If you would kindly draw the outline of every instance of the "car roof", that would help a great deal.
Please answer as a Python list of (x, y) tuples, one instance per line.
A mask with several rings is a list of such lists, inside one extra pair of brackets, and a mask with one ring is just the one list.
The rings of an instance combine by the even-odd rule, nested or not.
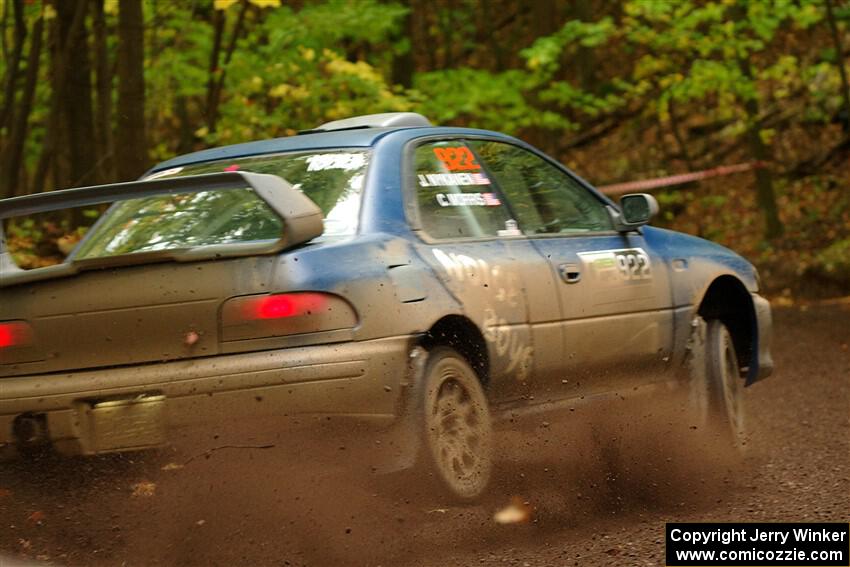
[(266, 154), (339, 148), (371, 147), (381, 138), (390, 133), (405, 130), (416, 131), (415, 137), (437, 135), (484, 135), (512, 139), (510, 136), (495, 132), (475, 129), (451, 127), (400, 127), (375, 128), (365, 127), (351, 129), (324, 131), (311, 131), (294, 136), (249, 142), (208, 149), (176, 157), (160, 163), (153, 167), (148, 174), (170, 168), (184, 166), (192, 164)]
[(208, 149), (176, 157), (156, 165), (154, 170), (180, 166), (194, 163), (212, 161), (258, 154), (264, 154), (315, 149), (322, 149), (340, 147), (370, 147), (376, 139), (388, 131), (397, 130), (397, 128), (385, 128), (379, 129), (363, 128), (361, 129), (311, 133), (302, 135), (255, 141)]

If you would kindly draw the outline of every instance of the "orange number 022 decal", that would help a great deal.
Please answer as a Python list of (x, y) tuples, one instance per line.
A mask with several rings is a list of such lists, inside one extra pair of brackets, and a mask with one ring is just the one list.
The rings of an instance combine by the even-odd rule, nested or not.
[(476, 162), (475, 157), (471, 150), (465, 147), (451, 148), (434, 148), (434, 153), (438, 159), (442, 162), (449, 171), (471, 171), (480, 169), (480, 165)]

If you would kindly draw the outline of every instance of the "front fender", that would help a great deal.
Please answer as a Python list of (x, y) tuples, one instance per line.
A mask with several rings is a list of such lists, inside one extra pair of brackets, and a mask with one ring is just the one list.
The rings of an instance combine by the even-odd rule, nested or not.
[(772, 312), (768, 300), (757, 294), (752, 294), (753, 303), (757, 327), (755, 338), (754, 354), (747, 380), (747, 386), (771, 375), (774, 368), (774, 363), (771, 352), (772, 332)]

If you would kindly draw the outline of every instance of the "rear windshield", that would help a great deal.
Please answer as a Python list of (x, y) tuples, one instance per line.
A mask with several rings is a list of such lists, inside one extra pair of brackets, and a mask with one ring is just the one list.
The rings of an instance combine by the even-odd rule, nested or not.
[(292, 153), (243, 158), (192, 165), (156, 173), (147, 179), (169, 176), (185, 176), (236, 170), (275, 175), (281, 177), (300, 190), (320, 207), (324, 215), (324, 237), (353, 235), (356, 231), (360, 207), (361, 194), (370, 152), (366, 150), (340, 150), (332, 151), (301, 153)]
[[(145, 197), (115, 203), (103, 214), (104, 207), (90, 207), (83, 210), (65, 211), (13, 219), (6, 226), (8, 249), (19, 268), (30, 269), (61, 263), (71, 253), (77, 260), (201, 246), (278, 240), (285, 230), (284, 223), (254, 192), (247, 188)], [(324, 239), (354, 235), (357, 228), (362, 188), (370, 154), (367, 149), (278, 154), (211, 162), (174, 168), (152, 174), (145, 179), (154, 179), (231, 171), (246, 171), (280, 176), (305, 194), (320, 207), (324, 215)], [(76, 251), (73, 246), (82, 239)]]
[(83, 243), (76, 255), (76, 259), (85, 259), (211, 245), (279, 239), (283, 232), (283, 221), (266, 204), (249, 189), (226, 190), (155, 196), (129, 200), (116, 204), (90, 238)]

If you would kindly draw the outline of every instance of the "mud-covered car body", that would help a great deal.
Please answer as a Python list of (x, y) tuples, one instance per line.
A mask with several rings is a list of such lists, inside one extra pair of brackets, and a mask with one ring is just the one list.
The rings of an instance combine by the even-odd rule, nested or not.
[[(152, 446), (164, 441), (168, 427), (213, 418), (308, 413), (351, 416), (389, 424), (415, 411), (416, 353), (442, 343), (462, 354), (484, 385), (493, 412), (519, 411), (608, 394), (631, 392), (636, 387), (680, 380), (698, 315), (720, 317), (730, 329), (747, 384), (770, 374), (770, 309), (759, 293), (756, 271), (748, 262), (725, 248), (697, 238), (648, 226), (625, 228), (616, 205), (584, 181), (523, 142), (499, 133), (472, 129), (410, 125), (396, 119), (396, 126), (335, 129), (196, 152), (159, 164), (129, 190), (144, 192), (145, 182), (160, 188), (183, 182), (190, 193), (210, 182), (253, 187), (250, 172), (274, 173), (274, 160), (296, 155), (304, 182), (286, 179), (310, 197), (308, 169), (337, 175), (356, 170), (360, 178), (348, 177), (348, 204), (338, 195), (322, 205), (325, 220), (338, 204), (344, 228), (301, 241), (234, 250), (200, 246), (175, 254), (80, 256), (119, 213), (111, 211), (95, 226), (62, 266), (20, 271), (3, 245), (0, 253), (0, 359), (0, 444), (20, 443), (41, 436), (64, 452), (87, 454)], [(0, 201), (0, 219), (49, 208), (99, 202), (95, 188)], [(199, 184), (192, 175), (228, 171)], [(562, 204), (545, 204), (561, 192), (571, 195)], [(296, 222), (282, 210), (284, 232)], [(103, 195), (114, 197), (125, 186), (113, 185)]]

